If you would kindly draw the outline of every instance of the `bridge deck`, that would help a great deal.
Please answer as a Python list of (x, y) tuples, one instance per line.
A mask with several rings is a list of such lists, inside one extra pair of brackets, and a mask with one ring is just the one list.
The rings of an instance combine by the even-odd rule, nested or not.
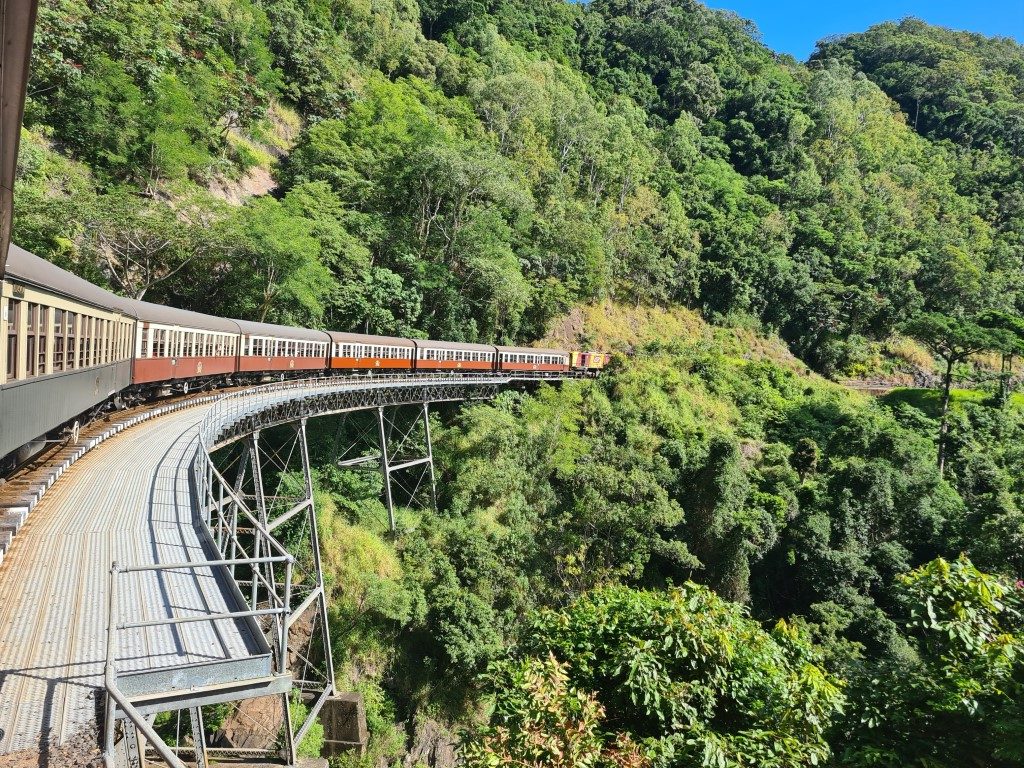
[[(106, 649), (108, 574), (112, 561), (133, 565), (207, 560), (214, 554), (205, 551), (193, 518), (186, 451), (190, 456), (198, 425), (211, 405), (200, 405), (135, 426), (103, 443), (76, 463), (43, 499), (17, 537), (0, 568), (0, 755), (28, 748), (48, 749), (96, 726)], [(118, 658), (121, 671), (248, 656), (258, 647), (245, 622), (227, 620), (145, 628), (121, 632)], [(140, 621), (238, 609), (220, 574), (202, 567), (185, 571), (143, 572), (122, 577), (119, 598), (121, 620)]]
[[(80, 743), (96, 727), (101, 713), (110, 563), (116, 560), (122, 565), (194, 562), (199, 565), (188, 570), (131, 573), (118, 580), (120, 621), (133, 622), (239, 610), (221, 573), (201, 564), (218, 556), (205, 548), (194, 515), (189, 462), (205, 416), (226, 427), (262, 410), (275, 420), (275, 406), (321, 398), (306, 415), (321, 415), (372, 406), (377, 401), (361, 396), (375, 390), (390, 404), (405, 402), (405, 395), (387, 389), (407, 391), (409, 402), (467, 399), (470, 389), (509, 383), (507, 376), (465, 378), (427, 375), (394, 381), (371, 379), (303, 382), (241, 392), (231, 401), (207, 402), (144, 422), (108, 439), (73, 464), (41, 500), (0, 564), (0, 756), (29, 748), (49, 753), (57, 747)], [(222, 620), (145, 628), (119, 633), (118, 671), (153, 669), (205, 661), (240, 659), (256, 654), (259, 643), (244, 621)], [(221, 439), (216, 429), (205, 436), (208, 446)], [(333, 400), (320, 396), (348, 392), (352, 397)]]

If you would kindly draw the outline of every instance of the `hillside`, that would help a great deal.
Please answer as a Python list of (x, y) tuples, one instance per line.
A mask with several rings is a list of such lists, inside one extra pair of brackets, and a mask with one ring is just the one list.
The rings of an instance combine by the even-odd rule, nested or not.
[[(339, 676), (365, 695), (373, 742), (361, 765), (450, 765), (463, 734), (466, 765), (596, 766), (1021, 765), (1024, 659), (1024, 411), (1014, 390), (1024, 346), (1024, 47), (906, 20), (822, 43), (806, 64), (767, 50), (748, 21), (690, 0), (491, 0), (473, 4), (450, 0), (165, 0), (42, 0), (16, 191), (15, 242), (118, 292), (206, 312), (342, 330), (480, 341), (576, 343), (615, 351), (615, 362), (601, 379), (440, 414), (437, 430), (443, 493), (437, 514), (404, 511), (400, 536), (384, 535), (376, 485), (332, 467), (330, 423), (314, 436)], [(936, 391), (902, 390), (874, 400), (829, 379), (938, 380)]]

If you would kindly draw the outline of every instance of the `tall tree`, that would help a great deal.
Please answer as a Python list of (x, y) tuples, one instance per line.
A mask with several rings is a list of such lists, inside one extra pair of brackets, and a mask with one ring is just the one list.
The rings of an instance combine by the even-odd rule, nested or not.
[(907, 333), (927, 346), (944, 364), (942, 375), (942, 392), (937, 460), (940, 473), (944, 472), (949, 424), (949, 407), (955, 366), (964, 362), (971, 356), (982, 351), (996, 348), (1000, 341), (992, 331), (972, 321), (932, 312), (922, 314), (906, 326)]

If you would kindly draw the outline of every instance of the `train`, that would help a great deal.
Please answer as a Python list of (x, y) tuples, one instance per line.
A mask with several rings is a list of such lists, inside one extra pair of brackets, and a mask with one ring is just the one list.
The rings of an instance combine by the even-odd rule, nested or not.
[(518, 377), (596, 376), (609, 360), (605, 353), (380, 336), (310, 329), (219, 317), (118, 296), (11, 243), (4, 277), (0, 284), (0, 308), (7, 338), (0, 351), (0, 477), (44, 448), (48, 441), (65, 439), (102, 412), (176, 394), (301, 377), (444, 372), (468, 375), (492, 373)]

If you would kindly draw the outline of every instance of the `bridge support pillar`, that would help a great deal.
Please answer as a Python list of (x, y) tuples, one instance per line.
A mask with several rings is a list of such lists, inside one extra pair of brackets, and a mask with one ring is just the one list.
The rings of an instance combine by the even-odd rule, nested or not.
[(397, 529), (396, 514), (396, 499), (401, 491), (402, 503), (413, 504), (429, 482), (429, 506), (436, 511), (437, 505), (437, 492), (433, 458), (428, 402), (413, 406), (376, 407), (374, 424), (358, 424), (358, 413), (343, 414), (335, 446), (346, 445), (345, 450), (338, 451), (337, 466), (344, 469), (367, 469), (380, 471), (383, 487), (382, 495), (388, 518), (389, 529), (393, 532)]
[(202, 711), (200, 707), (193, 707), (190, 711), (190, 716), (193, 739), (193, 744), (196, 768), (207, 768), (208, 764), (207, 758), (205, 736), (204, 728), (203, 724)]

